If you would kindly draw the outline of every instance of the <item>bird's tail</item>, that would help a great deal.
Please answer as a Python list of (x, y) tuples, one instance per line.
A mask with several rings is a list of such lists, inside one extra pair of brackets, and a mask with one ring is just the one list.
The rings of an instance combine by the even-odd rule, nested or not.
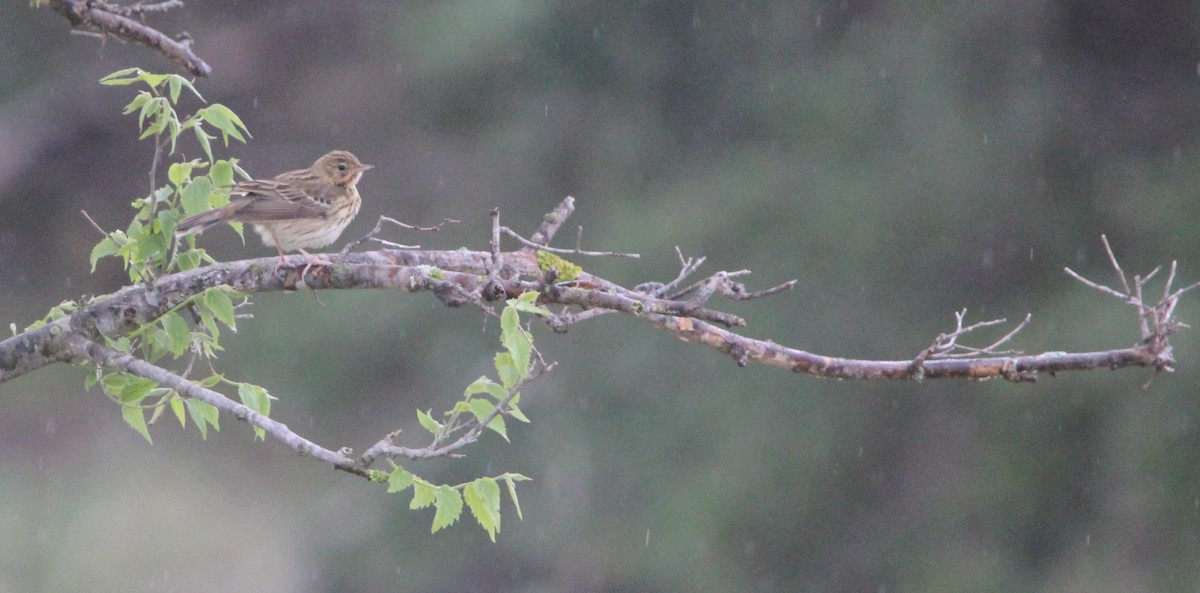
[(175, 229), (175, 235), (181, 237), (190, 234), (197, 233), (201, 233), (211, 227), (229, 221), (231, 216), (236, 210), (233, 204), (191, 216), (178, 223)]

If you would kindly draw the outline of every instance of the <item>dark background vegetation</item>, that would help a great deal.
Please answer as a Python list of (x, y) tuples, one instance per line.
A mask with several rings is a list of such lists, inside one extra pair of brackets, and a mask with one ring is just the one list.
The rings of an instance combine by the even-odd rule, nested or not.
[[(505, 223), (527, 231), (564, 195), (576, 195), (587, 248), (642, 252), (643, 260), (587, 260), (587, 268), (627, 285), (675, 275), (674, 247), (710, 257), (706, 270), (750, 268), (752, 288), (799, 278), (797, 289), (766, 301), (726, 306), (749, 320), (748, 334), (829, 355), (905, 359), (922, 350), (965, 306), (973, 319), (1034, 317), (1016, 345), (1027, 352), (1121, 348), (1138, 339), (1132, 310), (1067, 278), (1063, 266), (1111, 282), (1098, 236), (1107, 232), (1128, 270), (1141, 273), (1177, 257), (1185, 282), (1200, 278), (1197, 254), (1200, 12), (1193, 3), (1069, 2), (896, 3), (394, 2), (195, 2), (151, 23), (168, 32), (187, 30), (215, 72), (197, 88), (242, 115), (255, 139), (229, 149), (252, 174), (273, 175), (340, 147), (377, 166), (360, 185), (367, 203), (346, 237), (360, 236), (381, 213), (424, 225), (452, 216), (465, 222), (439, 234), (390, 237), (437, 248), (486, 247), (489, 208), (499, 205)], [(1069, 374), (1023, 386), (999, 382), (871, 383), (822, 381), (763, 366), (739, 369), (725, 356), (678, 341), (635, 320), (609, 316), (559, 335), (538, 331), (538, 345), (562, 367), (529, 389), (522, 403), (535, 423), (511, 429), (512, 446), (488, 437), (463, 460), (413, 464), (414, 471), (448, 483), (503, 470), (524, 472), (522, 523), (507, 506), (497, 544), (468, 520), (429, 536), (430, 511), (409, 512), (406, 500), (265, 443), (228, 416), (207, 441), (167, 420), (153, 427), (153, 447), (122, 424), (117, 408), (98, 392), (84, 393), (80, 368), (51, 367), (0, 386), (1, 591), (1182, 591), (1200, 588), (1200, 433), (1197, 429), (1200, 353), (1195, 332), (1176, 337), (1177, 374), (1155, 377), (1142, 369)], [(89, 275), (86, 255), (99, 237), (78, 210), (110, 229), (126, 226), (130, 200), (147, 193), (151, 147), (120, 112), (133, 90), (98, 86), (100, 76), (124, 67), (170, 70), (164, 59), (145, 48), (72, 35), (61, 16), (11, 1), (0, 10), (0, 320), (23, 327), (60, 300), (119, 288), (124, 274), (112, 259)], [(398, 425), (419, 445), (414, 410), (447, 407), (466, 384), (489, 368), (498, 328), (475, 311), (444, 309), (431, 295), (341, 293), (261, 295), (218, 363), (230, 376), (259, 382), (280, 398), (272, 415), (324, 445), (363, 448)], [(264, 256), (272, 251), (219, 229), (201, 240), (219, 259)], [(1179, 305), (1183, 322), (1200, 320), (1200, 298)], [(196, 145), (184, 142), (179, 157), (197, 157)]]

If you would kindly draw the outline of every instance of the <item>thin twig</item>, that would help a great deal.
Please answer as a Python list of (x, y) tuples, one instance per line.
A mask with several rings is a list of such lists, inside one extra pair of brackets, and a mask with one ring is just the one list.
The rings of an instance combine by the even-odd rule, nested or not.
[(81, 210), (80, 212), (91, 225), (104, 237), (108, 237), (109, 233), (103, 230), (103, 228), (97, 223), (90, 216), (85, 210)]
[(534, 249), (562, 255), (570, 255), (612, 257), (639, 259), (641, 255), (634, 253), (606, 252), (587, 251), (579, 249), (569, 249), (555, 248), (539, 244), (527, 239), (526, 239), (507, 227), (500, 227), (500, 231), (514, 239), (526, 247)]
[(1132, 294), (1125, 275), (1117, 260), (1105, 234), (1101, 234), (1101, 239), (1110, 262), (1122, 284), (1126, 294)]

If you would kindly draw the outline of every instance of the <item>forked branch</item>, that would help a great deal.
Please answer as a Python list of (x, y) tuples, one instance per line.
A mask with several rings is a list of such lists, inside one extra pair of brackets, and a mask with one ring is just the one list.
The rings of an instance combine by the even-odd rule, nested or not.
[[(1173, 317), (1180, 298), (1200, 283), (1175, 290), (1176, 265), (1172, 262), (1161, 299), (1152, 305), (1145, 302), (1146, 285), (1155, 273), (1128, 281), (1105, 237), (1104, 245), (1122, 288), (1116, 289), (1091, 281), (1068, 269), (1067, 273), (1086, 285), (1136, 307), (1142, 339), (1133, 347), (1084, 353), (1050, 352), (1027, 356), (1016, 350), (1001, 350), (1031, 321), (1029, 316), (986, 347), (964, 346), (963, 339), (999, 324), (1004, 320), (966, 323), (966, 310), (956, 313), (954, 330), (941, 334), (915, 358), (904, 360), (859, 360), (814, 354), (772, 341), (747, 337), (734, 330), (747, 324), (743, 318), (714, 308), (715, 297), (736, 301), (771, 296), (793, 287), (795, 280), (753, 292), (736, 280), (749, 271), (717, 272), (679, 289), (704, 261), (704, 257), (687, 258), (677, 249), (681, 272), (667, 282), (646, 282), (630, 288), (583, 271), (570, 281), (560, 281), (558, 268), (540, 268), (538, 254), (575, 209), (573, 198), (566, 198), (515, 251), (502, 251), (499, 215), (493, 211), (488, 249), (443, 251), (393, 248), (326, 255), (335, 265), (315, 264), (298, 254), (277, 265), (275, 257), (218, 264), (169, 275), (90, 300), (67, 316), (0, 342), (0, 383), (50, 363), (72, 361), (98, 365), (147, 378), (184, 396), (201, 400), (252, 424), (297, 452), (317, 458), (341, 470), (370, 478), (369, 464), (382, 455), (421, 458), (457, 455), (480, 435), (490, 418), (467, 427), (453, 440), (442, 439), (422, 448), (406, 448), (392, 444), (399, 432), (386, 435), (355, 460), (348, 449), (325, 448), (303, 438), (284, 425), (163, 368), (104, 346), (107, 340), (135, 333), (200, 293), (218, 286), (249, 294), (282, 290), (387, 288), (410, 292), (431, 292), (448, 305), (481, 304), (536, 291), (541, 305), (563, 307), (548, 323), (557, 333), (604, 313), (628, 313), (686, 341), (701, 344), (729, 355), (741, 366), (758, 362), (820, 377), (844, 379), (871, 379), (1002, 378), (1013, 382), (1033, 381), (1042, 373), (1135, 366), (1171, 371), (1174, 364), (1168, 337), (1185, 326)], [(577, 238), (573, 255), (621, 256), (625, 253), (582, 251)], [(347, 249), (373, 238), (388, 219), (382, 219), (373, 232)], [(499, 402), (493, 414), (504, 413), (505, 401)]]

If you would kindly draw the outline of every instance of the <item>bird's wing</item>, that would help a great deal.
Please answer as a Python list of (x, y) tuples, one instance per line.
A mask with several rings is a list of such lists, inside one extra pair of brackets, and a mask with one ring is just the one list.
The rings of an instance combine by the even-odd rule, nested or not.
[(268, 222), (300, 218), (320, 218), (325, 217), (329, 209), (326, 196), (314, 196), (298, 185), (276, 180), (252, 180), (235, 184), (231, 190), (231, 203), (239, 206), (231, 219), (247, 222)]

